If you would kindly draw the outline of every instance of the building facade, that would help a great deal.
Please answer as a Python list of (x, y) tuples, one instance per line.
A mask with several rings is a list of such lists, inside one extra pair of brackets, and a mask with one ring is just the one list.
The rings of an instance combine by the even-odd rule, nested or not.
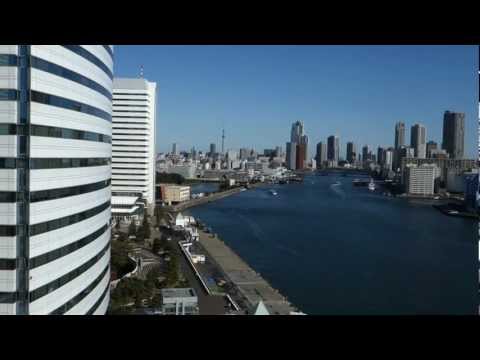
[(297, 147), (297, 143), (287, 142), (286, 145), (286, 167), (290, 170), (295, 170), (296, 168), (296, 160), (297, 158), (296, 153)]
[(306, 150), (306, 144), (300, 143), (302, 144), (297, 144), (296, 155), (296, 169), (299, 170), (304, 169), (306, 166), (305, 156)]
[(339, 137), (333, 135), (327, 138), (327, 159), (332, 162), (334, 166), (337, 166), (339, 159)]
[(438, 149), (438, 144), (434, 141), (428, 141), (426, 145), (426, 156), (427, 158), (431, 158), (432, 156), (432, 151), (434, 151)]
[(319, 142), (317, 145), (316, 160), (317, 168), (322, 168), (325, 164), (327, 160), (327, 144), (323, 142)]
[(413, 195), (433, 195), (435, 191), (435, 179), (437, 176), (439, 170), (436, 165), (430, 164), (424, 164), (420, 166), (414, 165), (410, 165), (406, 167), (405, 172), (406, 170), (405, 178), (406, 192)]
[(402, 122), (397, 122), (395, 126), (395, 149), (399, 149), (403, 146), (405, 145), (405, 124)]
[(155, 158), (155, 128), (156, 106), (156, 83), (150, 82), (144, 79), (115, 78), (113, 84), (113, 94), (112, 173), (112, 191), (116, 194), (141, 193), (146, 204), (150, 209), (155, 203), (155, 177), (156, 173)]
[(426, 158), (426, 127), (421, 124), (414, 124), (411, 129), (411, 146), (414, 150), (414, 156), (418, 158)]
[(447, 111), (444, 114), (443, 128), (443, 132), (442, 149), (445, 149), (449, 155), (453, 159), (459, 159), (463, 158), (464, 154), (464, 146), (465, 124), (465, 114)]
[(356, 147), (354, 143), (353, 142), (349, 142), (347, 143), (346, 154), (346, 160), (351, 164), (353, 164), (356, 160), (357, 155), (356, 151)]
[(111, 195), (111, 127), (113, 63), (113, 48), (108, 45), (0, 45), (0, 56), (0, 183), (0, 315), (7, 314), (105, 314), (109, 303)]

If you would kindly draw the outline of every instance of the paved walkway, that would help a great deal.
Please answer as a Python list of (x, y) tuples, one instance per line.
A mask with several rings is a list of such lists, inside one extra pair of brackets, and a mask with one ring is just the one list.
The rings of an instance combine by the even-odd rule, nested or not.
[(270, 314), (276, 314), (285, 315), (298, 310), (287, 301), (278, 291), (274, 289), (258, 274), (252, 269), (237, 255), (225, 244), (217, 237), (212, 237), (211, 235), (199, 230), (200, 242), (203, 247), (212, 261), (215, 261), (228, 280), (233, 283), (238, 292), (238, 295), (245, 299), (248, 307), (255, 308), (262, 299)]

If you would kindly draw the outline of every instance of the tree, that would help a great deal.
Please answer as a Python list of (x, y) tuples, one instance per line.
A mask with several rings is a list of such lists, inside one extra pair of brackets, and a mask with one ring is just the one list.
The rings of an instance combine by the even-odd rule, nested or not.
[(129, 226), (128, 230), (128, 234), (129, 236), (136, 235), (137, 230), (136, 227), (134, 220), (132, 220)]
[(143, 224), (142, 223), (144, 235), (145, 238), (149, 239), (151, 235), (150, 225), (148, 221), (147, 217), (144, 217)]

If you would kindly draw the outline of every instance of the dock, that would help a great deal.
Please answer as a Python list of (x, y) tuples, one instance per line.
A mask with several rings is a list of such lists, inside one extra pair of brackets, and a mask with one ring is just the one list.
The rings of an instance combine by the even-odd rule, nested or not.
[(225, 278), (227, 280), (234, 285), (238, 293), (236, 297), (241, 300), (236, 303), (243, 303), (243, 308), (251, 309), (255, 309), (259, 302), (262, 301), (271, 315), (288, 315), (293, 312), (299, 311), (283, 296), (276, 290), (271, 287), (266, 280), (265, 280), (251, 268), (222, 241), (215, 235), (209, 234), (199, 229), (200, 243), (207, 253), (207, 256), (214, 262)]

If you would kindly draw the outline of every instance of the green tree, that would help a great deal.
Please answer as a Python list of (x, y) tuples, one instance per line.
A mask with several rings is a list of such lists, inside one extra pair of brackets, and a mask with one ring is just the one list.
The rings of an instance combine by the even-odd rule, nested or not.
[(134, 220), (132, 220), (129, 226), (128, 230), (128, 234), (129, 236), (136, 235), (137, 230)]

